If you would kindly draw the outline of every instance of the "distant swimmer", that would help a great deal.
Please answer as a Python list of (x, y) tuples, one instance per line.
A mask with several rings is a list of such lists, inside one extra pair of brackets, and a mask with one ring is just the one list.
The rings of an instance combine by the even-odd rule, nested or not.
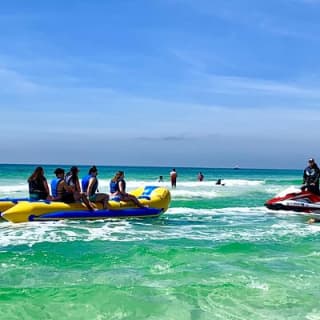
[(198, 181), (203, 181), (204, 180), (204, 176), (201, 171), (200, 173), (199, 171), (198, 176)]
[(163, 182), (163, 177), (164, 176), (160, 175), (158, 181), (159, 182)]
[(175, 168), (174, 167), (170, 173), (170, 177), (171, 183), (172, 188), (176, 188), (176, 186), (177, 176), (178, 176)]
[(222, 179), (218, 179), (216, 182), (216, 185), (220, 185), (224, 186), (226, 184), (222, 183)]

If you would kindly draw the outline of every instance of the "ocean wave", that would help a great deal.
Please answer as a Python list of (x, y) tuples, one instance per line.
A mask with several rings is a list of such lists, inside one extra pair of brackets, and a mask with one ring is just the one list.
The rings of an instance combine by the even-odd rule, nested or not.
[[(201, 181), (203, 182), (195, 181), (189, 181), (177, 180), (177, 188), (219, 188), (224, 187), (220, 185), (216, 185), (216, 180), (210, 181)], [(228, 187), (237, 186), (257, 186), (266, 184), (264, 180), (256, 180), (234, 179), (223, 179), (221, 183)], [(157, 185), (162, 186), (167, 188), (171, 188), (171, 184), (169, 181), (160, 183), (156, 181), (138, 180), (127, 181), (128, 188), (136, 188), (142, 185)], [(108, 186), (108, 182), (102, 182), (101, 185), (104, 186)]]
[(148, 220), (122, 220), (100, 221), (75, 221), (41, 222), (14, 224), (4, 222), (0, 223), (0, 248), (4, 249), (9, 246), (25, 245), (30, 246), (44, 242), (97, 241), (125, 242), (159, 240), (186, 239), (194, 241), (224, 241), (229, 242), (248, 241), (252, 242), (265, 241), (283, 241), (283, 237), (290, 238), (295, 241), (297, 237), (309, 236), (320, 232), (320, 227), (303, 224), (299, 218), (291, 216), (270, 215), (264, 207), (250, 208), (241, 208), (212, 209), (172, 208), (161, 218)]
[[(171, 189), (171, 185), (168, 183), (160, 183), (151, 181), (137, 180), (130, 181), (127, 181), (127, 190), (129, 191), (144, 186), (152, 185), (166, 187), (171, 191), (173, 198), (182, 199), (204, 198), (208, 199), (212, 199), (223, 196), (234, 196), (258, 190), (263, 190), (265, 181), (255, 180), (254, 181), (248, 180), (223, 180), (224, 186), (216, 185), (215, 181), (197, 182), (183, 181), (179, 182), (176, 189)], [(27, 184), (21, 183), (10, 185), (0, 185), (0, 197), (28, 197), (28, 188)], [(99, 192), (109, 193), (109, 182), (102, 180), (99, 183)], [(273, 193), (280, 192), (276, 188)]]
[(13, 185), (0, 185), (0, 196), (5, 196), (17, 193), (23, 193), (27, 194), (28, 190), (28, 186), (25, 184), (17, 184)]
[(203, 216), (204, 215), (222, 215), (220, 214), (229, 215), (258, 215), (265, 214), (267, 210), (265, 207), (240, 207), (220, 208), (202, 209), (183, 207), (178, 207), (174, 208), (169, 208), (169, 209), (166, 214), (175, 215), (177, 214), (182, 215), (186, 214), (199, 215)]

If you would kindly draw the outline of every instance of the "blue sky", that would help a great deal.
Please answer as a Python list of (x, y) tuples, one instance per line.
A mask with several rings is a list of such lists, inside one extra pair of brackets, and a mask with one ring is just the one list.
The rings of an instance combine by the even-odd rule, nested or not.
[(33, 163), (178, 166), (219, 167), (290, 168), (304, 167), (309, 156), (320, 158), (319, 130), (320, 116), (320, 63), (320, 0), (220, 0), (118, 0), (18, 1), (13, 0), (0, 3), (0, 108), (1, 120), (0, 133), (1, 163)]

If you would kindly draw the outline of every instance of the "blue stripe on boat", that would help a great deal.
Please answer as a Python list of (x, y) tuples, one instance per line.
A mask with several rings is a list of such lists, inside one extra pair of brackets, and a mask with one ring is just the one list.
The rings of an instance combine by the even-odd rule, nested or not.
[(37, 202), (42, 202), (48, 204), (49, 204), (52, 202), (48, 200), (36, 200), (28, 198), (12, 198), (6, 197), (8, 198), (0, 198), (0, 202), (5, 202), (9, 201), (16, 204), (20, 201)]
[(17, 201), (27, 201), (31, 200), (28, 198), (12, 198), (6, 197), (8, 198), (0, 198), (0, 201), (3, 202), (7, 202), (9, 201), (15, 203), (15, 204), (19, 202)]
[(127, 208), (129, 209), (115, 210), (102, 210), (90, 211), (86, 210), (80, 211), (62, 211), (45, 214), (39, 216), (33, 215), (29, 215), (29, 221), (45, 220), (56, 219), (87, 219), (106, 218), (110, 218), (133, 217), (141, 217), (154, 216), (158, 215), (162, 213), (163, 209), (153, 208)]
[(140, 199), (145, 199), (150, 200), (151, 198), (151, 194), (154, 190), (158, 188), (158, 186), (147, 186), (144, 188), (144, 192), (137, 198)]

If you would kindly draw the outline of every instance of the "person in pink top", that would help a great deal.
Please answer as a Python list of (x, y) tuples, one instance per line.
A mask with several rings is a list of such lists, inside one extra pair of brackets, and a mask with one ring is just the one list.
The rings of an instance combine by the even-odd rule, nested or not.
[(176, 188), (176, 184), (177, 176), (178, 176), (175, 168), (174, 167), (170, 173), (170, 177), (171, 183), (172, 188)]

